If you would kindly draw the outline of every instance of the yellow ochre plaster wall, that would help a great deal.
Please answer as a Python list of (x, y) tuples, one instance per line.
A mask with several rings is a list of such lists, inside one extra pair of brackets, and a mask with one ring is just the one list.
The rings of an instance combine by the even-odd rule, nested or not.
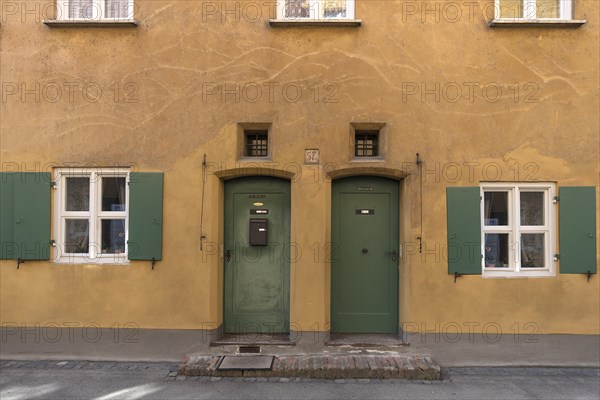
[[(5, 14), (0, 27), (2, 90), (0, 133), (2, 170), (50, 171), (59, 166), (129, 166), (135, 171), (164, 171), (163, 260), (152, 270), (149, 262), (131, 262), (127, 265), (73, 265), (31, 261), (16, 269), (15, 260), (0, 261), (0, 323), (24, 325), (77, 322), (82, 326), (134, 323), (141, 328), (184, 329), (213, 329), (222, 323), (223, 272), (222, 261), (224, 182), (230, 177), (259, 174), (287, 177), (291, 182), (291, 239), (303, 253), (291, 262), (291, 323), (294, 330), (328, 330), (330, 279), (326, 250), (330, 237), (331, 177), (358, 174), (384, 175), (400, 180), (400, 224), (404, 255), (400, 263), (400, 321), (408, 329), (440, 331), (454, 324), (471, 324), (476, 333), (492, 322), (506, 332), (600, 334), (599, 276), (561, 275), (549, 278), (490, 279), (479, 276), (450, 277), (442, 250), (446, 242), (446, 186), (476, 186), (484, 180), (551, 182), (598, 187), (600, 146), (599, 119), (599, 2), (590, 0), (575, 0), (574, 18), (588, 20), (581, 28), (491, 28), (486, 24), (492, 0), (462, 6), (463, 16), (458, 20), (423, 13), (422, 2), (413, 2), (417, 14), (409, 13), (405, 1), (356, 1), (356, 16), (362, 20), (362, 27), (269, 27), (267, 6), (257, 21), (243, 0), (237, 14), (213, 14), (222, 2), (182, 1), (137, 1), (134, 9), (140, 25), (134, 28), (49, 27), (40, 21), (50, 18), (42, 2), (38, 14)], [(385, 123), (384, 161), (353, 162), (349, 132), (352, 123)], [(238, 160), (238, 123), (271, 123), (272, 160), (254, 162)], [(415, 163), (417, 152), (423, 160), (423, 255), (413, 250), (421, 231), (419, 181)], [(203, 155), (208, 161), (204, 211), (204, 232), (200, 231)], [(320, 148), (320, 165), (304, 165), (304, 149)], [(200, 252), (200, 235), (206, 235)]]

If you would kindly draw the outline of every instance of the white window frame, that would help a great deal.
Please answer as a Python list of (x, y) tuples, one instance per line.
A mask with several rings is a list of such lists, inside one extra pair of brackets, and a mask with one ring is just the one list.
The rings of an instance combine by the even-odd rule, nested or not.
[[(482, 182), (480, 186), (481, 200), (480, 204), (481, 228), (482, 277), (556, 277), (556, 244), (555, 240), (556, 224), (555, 184), (551, 183), (538, 183)], [(485, 233), (509, 233), (509, 268), (491, 268), (486, 266), (485, 259)], [(520, 193), (529, 191), (544, 192), (544, 226), (520, 226)], [(544, 242), (545, 258), (544, 268), (521, 268), (521, 234), (542, 233), (546, 236)], [(485, 225), (485, 192), (499, 192), (508, 191), (508, 226)]]
[(279, 0), (277, 3), (277, 18), (281, 20), (296, 20), (300, 21), (307, 20), (317, 21), (340, 20), (351, 20), (355, 19), (355, 0), (346, 0), (346, 17), (342, 18), (320, 18), (319, 8), (321, 7), (321, 2), (327, 4), (329, 0), (308, 0), (310, 4), (309, 9), (311, 14), (307, 17), (285, 17), (285, 8), (288, 0)]
[(134, 0), (127, 0), (127, 15), (124, 17), (106, 17), (105, 0), (93, 0), (92, 13), (91, 18), (71, 18), (69, 15), (70, 4), (73, 2), (70, 0), (57, 0), (56, 6), (57, 10), (56, 15), (57, 20), (94, 22), (95, 21), (134, 21)]
[[(127, 257), (128, 252), (129, 192), (130, 175), (128, 169), (120, 168), (60, 168), (55, 170), (54, 183), (54, 237), (55, 241), (54, 248), (54, 261), (58, 263), (81, 264), (129, 264)], [(89, 253), (84, 254), (78, 253), (65, 253), (65, 219), (89, 219)], [(125, 248), (123, 253), (101, 254), (101, 219), (120, 219), (125, 218), (124, 226), (125, 234)], [(102, 211), (101, 177), (126, 177), (125, 194), (125, 211)], [(66, 211), (66, 179), (74, 177), (88, 177), (90, 181), (90, 198), (89, 211)]]
[(501, 17), (500, 12), (500, 6), (501, 0), (495, 0), (495, 12), (497, 20), (513, 20), (528, 21), (547, 20), (551, 21), (556, 20), (572, 20), (573, 8), (573, 0), (560, 0), (559, 11), (559, 17), (555, 18), (537, 18), (537, 0), (523, 0), (523, 17)]

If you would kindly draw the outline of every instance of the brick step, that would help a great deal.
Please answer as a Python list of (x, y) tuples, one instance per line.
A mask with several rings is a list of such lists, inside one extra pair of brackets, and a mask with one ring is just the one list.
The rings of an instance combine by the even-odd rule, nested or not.
[[(220, 370), (219, 367), (225, 356), (197, 355), (189, 355), (179, 367), (178, 374), (184, 376), (241, 377), (260, 377), (330, 379), (395, 379), (440, 380), (440, 368), (429, 355), (410, 355), (398, 354), (370, 355), (346, 354), (344, 355), (279, 355), (274, 357), (271, 369), (265, 370), (246, 369), (232, 370)], [(250, 357), (243, 355), (238, 355), (237, 357)]]

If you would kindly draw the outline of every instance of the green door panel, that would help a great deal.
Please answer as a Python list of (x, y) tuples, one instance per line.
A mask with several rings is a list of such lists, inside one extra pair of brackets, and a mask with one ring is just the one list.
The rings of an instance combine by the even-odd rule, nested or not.
[(131, 173), (129, 187), (129, 220), (128, 259), (133, 260), (162, 260), (162, 254), (163, 206), (163, 173)]
[(559, 216), (560, 273), (567, 274), (577, 274), (596, 273), (596, 187), (560, 187)]
[(332, 241), (331, 276), (331, 317), (332, 333), (397, 333), (398, 325), (399, 206), (399, 186), (397, 181), (376, 177), (353, 177), (334, 181), (332, 189)]
[[(225, 183), (224, 302), (224, 333), (287, 333), (289, 329), (289, 264), (290, 228), (290, 187), (288, 181), (269, 177), (248, 177), (235, 179)], [(250, 245), (250, 219), (267, 219), (267, 246)]]
[(481, 274), (482, 268), (481, 241), (481, 219), (480, 214), (481, 200), (480, 187), (447, 187), (447, 223), (448, 257), (448, 273), (451, 274), (457, 273), (462, 274)]

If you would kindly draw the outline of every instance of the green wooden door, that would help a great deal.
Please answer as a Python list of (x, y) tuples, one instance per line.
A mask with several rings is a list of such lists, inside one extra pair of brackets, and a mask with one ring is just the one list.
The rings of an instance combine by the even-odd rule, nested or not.
[(399, 186), (397, 181), (376, 177), (353, 177), (334, 181), (332, 197), (332, 272), (331, 281), (332, 333), (397, 333), (398, 325), (398, 293), (399, 207), (398, 200)]
[[(289, 271), (290, 237), (290, 189), (289, 182), (281, 179), (268, 177), (247, 177), (228, 181), (225, 185), (225, 232), (224, 255), (224, 333), (285, 333), (289, 331)], [(251, 243), (252, 228), (259, 241), (263, 239), (266, 231), (266, 245)], [(260, 223), (251, 225), (251, 221)]]

